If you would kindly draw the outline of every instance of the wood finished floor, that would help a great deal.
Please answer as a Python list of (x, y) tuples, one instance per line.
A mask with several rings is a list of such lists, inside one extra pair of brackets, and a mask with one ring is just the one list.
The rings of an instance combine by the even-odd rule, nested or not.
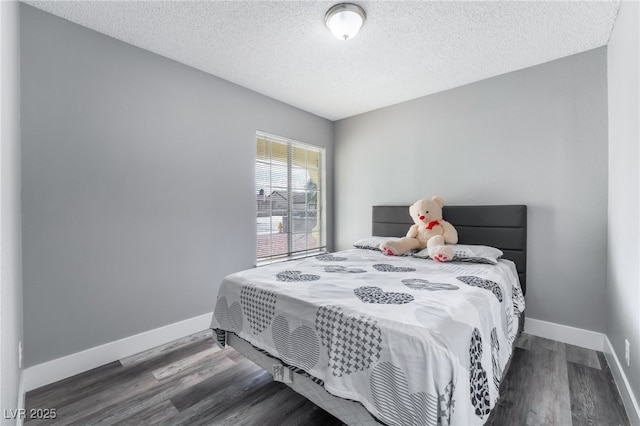
[[(26, 420), (25, 425), (170, 425), (343, 425), (339, 421), (281, 383), (273, 382), (270, 374), (259, 368), (230, 348), (222, 350), (217, 347), (209, 330), (103, 366), (27, 393), (26, 409), (56, 409), (56, 420)], [(524, 334), (519, 337), (509, 372), (503, 381), (500, 401), (486, 424), (495, 426), (530, 425), (630, 425), (603, 353)]]

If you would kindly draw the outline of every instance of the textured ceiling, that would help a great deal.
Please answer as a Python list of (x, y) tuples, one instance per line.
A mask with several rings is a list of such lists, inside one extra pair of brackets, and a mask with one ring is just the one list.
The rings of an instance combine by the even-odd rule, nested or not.
[(191, 66), (328, 119), (336, 120), (595, 48), (607, 44), (618, 11), (619, 1), (592, 2), (514, 1), (502, 2), (358, 1), (367, 13), (367, 20), (359, 35), (346, 42), (335, 39), (324, 25), (324, 13), (336, 2), (316, 1), (128, 1), (24, 1), (30, 5), (129, 43)]

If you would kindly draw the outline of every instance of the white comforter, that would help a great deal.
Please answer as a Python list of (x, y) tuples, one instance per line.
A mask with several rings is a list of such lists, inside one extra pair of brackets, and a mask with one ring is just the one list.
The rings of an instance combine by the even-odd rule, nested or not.
[(460, 263), (442, 263), (410, 257), (388, 257), (371, 250), (353, 249), (345, 251), (243, 271), (229, 276), (221, 283), (211, 328), (232, 332), (288, 364), (298, 367), (324, 382), (325, 389), (333, 395), (358, 401), (379, 420), (391, 425), (482, 425), (499, 396), (499, 383), (509, 358), (518, 327), (518, 314), (524, 310), (524, 303), (514, 263), (502, 260), (496, 265)]

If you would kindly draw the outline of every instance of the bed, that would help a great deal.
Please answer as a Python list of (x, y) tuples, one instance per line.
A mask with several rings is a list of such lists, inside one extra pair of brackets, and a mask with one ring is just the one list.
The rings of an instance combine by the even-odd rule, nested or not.
[[(524, 295), (526, 291), (526, 254), (527, 222), (526, 205), (502, 205), (497, 206), (445, 206), (443, 215), (459, 232), (459, 245), (488, 246), (502, 250), (501, 258), (470, 257), (461, 248), (453, 262), (437, 263), (418, 252), (408, 256), (385, 256), (375, 249), (376, 238), (366, 238), (356, 243), (360, 247), (246, 270), (226, 277), (220, 287), (211, 324), (221, 345), (228, 345), (273, 374), (275, 380), (283, 382), (348, 425), (396, 424), (401, 425), (484, 425), (499, 396), (500, 383), (508, 368), (514, 342), (524, 323)], [(401, 237), (412, 224), (407, 206), (374, 206), (372, 212), (372, 235), (378, 237)]]

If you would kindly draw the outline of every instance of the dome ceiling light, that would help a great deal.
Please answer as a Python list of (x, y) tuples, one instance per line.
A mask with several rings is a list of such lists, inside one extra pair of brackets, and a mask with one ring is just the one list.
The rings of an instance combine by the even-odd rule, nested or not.
[(337, 39), (346, 40), (354, 37), (358, 32), (364, 23), (366, 18), (365, 11), (358, 5), (350, 3), (341, 3), (333, 6), (328, 10), (325, 16), (325, 24)]

